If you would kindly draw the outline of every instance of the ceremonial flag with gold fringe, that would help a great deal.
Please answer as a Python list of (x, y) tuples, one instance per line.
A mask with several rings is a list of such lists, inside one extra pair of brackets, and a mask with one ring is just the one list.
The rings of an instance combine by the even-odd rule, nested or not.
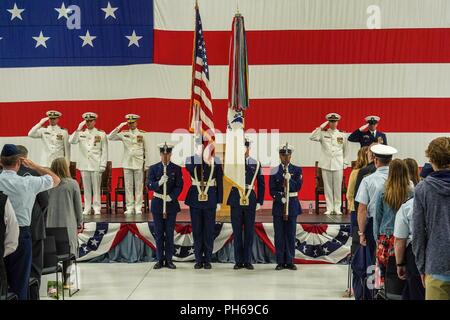
[(224, 174), (226, 180), (239, 189), (245, 190), (245, 170), (244, 121), (244, 116), (245, 110), (249, 107), (248, 84), (248, 68), (246, 39), (244, 21), (244, 17), (239, 13), (234, 16), (232, 27), (232, 32), (230, 44), (229, 65), (229, 75), (227, 128), (226, 137)]

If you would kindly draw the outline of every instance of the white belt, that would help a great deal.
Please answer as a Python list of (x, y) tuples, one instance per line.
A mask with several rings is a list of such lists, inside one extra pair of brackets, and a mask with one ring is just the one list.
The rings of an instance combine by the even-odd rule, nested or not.
[(289, 192), (289, 197), (297, 197), (298, 196), (298, 192), (291, 192), (290, 194)]
[(166, 199), (163, 194), (161, 194), (154, 192), (153, 195), (156, 199), (157, 198), (167, 201), (167, 197)]
[(198, 181), (192, 180), (192, 186), (203, 186), (207, 187), (206, 186), (214, 187), (218, 184), (216, 184), (216, 180), (214, 179), (211, 180), (211, 181), (200, 183), (202, 182)]

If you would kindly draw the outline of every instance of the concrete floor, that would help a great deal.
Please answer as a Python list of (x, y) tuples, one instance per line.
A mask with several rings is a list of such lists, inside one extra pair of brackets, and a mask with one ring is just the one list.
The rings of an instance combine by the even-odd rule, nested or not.
[[(347, 285), (347, 265), (298, 265), (298, 271), (283, 270), (278, 272), (274, 270), (275, 265), (269, 264), (257, 264), (254, 271), (244, 270), (232, 270), (233, 264), (213, 264), (213, 270), (193, 270), (193, 263), (177, 263), (177, 270), (170, 270), (166, 268), (158, 270), (153, 269), (154, 263), (139, 263), (135, 264), (117, 263), (106, 264), (102, 263), (79, 263), (80, 284), (81, 290), (71, 298), (65, 299), (84, 300), (101, 300), (105, 299), (132, 300), (210, 299), (218, 300), (225, 299), (235, 300), (278, 299), (298, 300), (309, 299), (341, 299)], [(45, 300), (47, 279), (53, 280), (55, 276), (47, 277), (42, 281), (41, 296)]]

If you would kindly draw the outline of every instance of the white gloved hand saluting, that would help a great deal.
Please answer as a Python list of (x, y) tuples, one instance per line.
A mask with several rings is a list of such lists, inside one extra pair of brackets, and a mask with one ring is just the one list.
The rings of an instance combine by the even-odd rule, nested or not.
[(121, 122), (117, 128), (121, 129), (122, 128), (129, 123), (127, 122), (122, 122), (122, 124)]
[(367, 122), (366, 124), (360, 127), (359, 130), (360, 132), (361, 130), (361, 132), (366, 130), (369, 126), (369, 125)]
[(85, 119), (84, 121), (82, 121), (79, 125), (77, 129), (77, 131), (81, 131), (86, 124), (86, 123)]
[(159, 186), (160, 186), (167, 182), (168, 181), (168, 177), (167, 175), (163, 175), (159, 181), (158, 182)]
[(261, 208), (261, 206), (258, 202), (256, 205), (256, 209), (254, 210), (259, 211)]
[(329, 123), (329, 121), (327, 121), (325, 122), (319, 126), (321, 127), (319, 128), (324, 129)]
[(44, 117), (46, 118), (42, 118), (39, 123), (42, 125), (49, 120), (49, 117)]
[(221, 208), (221, 204), (217, 204), (216, 209), (216, 211), (219, 211)]
[(287, 172), (283, 174), (283, 177), (288, 180), (292, 179), (291, 178), (291, 174), (288, 172)]

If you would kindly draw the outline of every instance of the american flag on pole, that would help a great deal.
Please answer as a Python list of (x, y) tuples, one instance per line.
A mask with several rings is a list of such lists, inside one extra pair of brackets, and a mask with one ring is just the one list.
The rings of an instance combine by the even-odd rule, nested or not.
[(214, 154), (214, 133), (213, 110), (211, 94), (209, 87), (209, 69), (206, 50), (206, 46), (198, 4), (196, 2), (195, 9), (195, 32), (193, 48), (192, 81), (190, 120), (190, 131), (194, 133), (196, 140), (201, 137), (203, 142), (206, 146), (204, 153), (204, 160), (209, 163)]

